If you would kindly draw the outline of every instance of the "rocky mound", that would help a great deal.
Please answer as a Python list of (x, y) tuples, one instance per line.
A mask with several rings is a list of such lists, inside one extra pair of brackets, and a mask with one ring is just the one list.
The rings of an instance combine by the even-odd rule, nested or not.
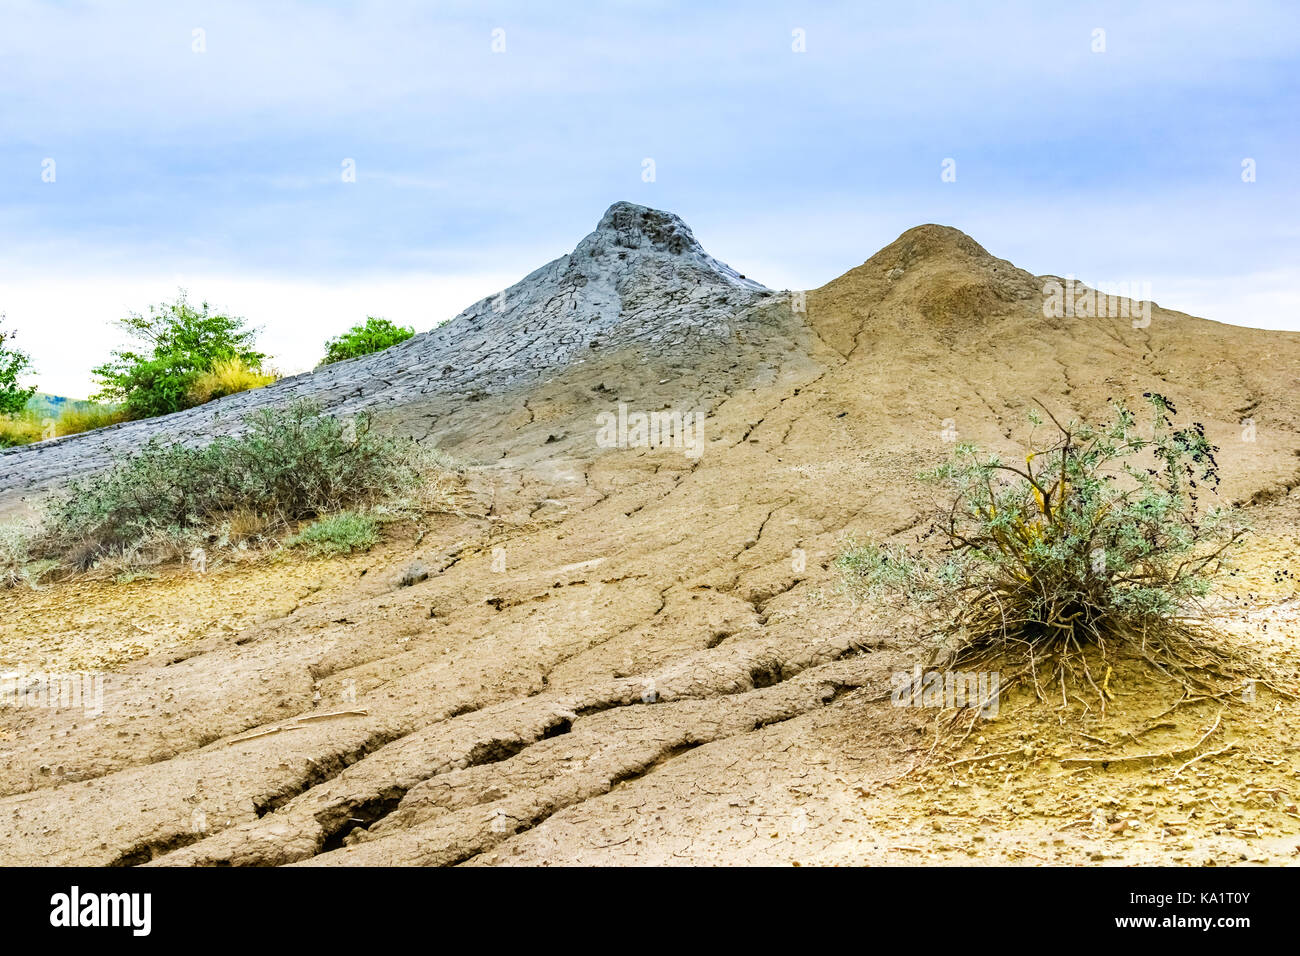
[(242, 417), (258, 408), (307, 398), (340, 415), (426, 404), (439, 397), (455, 409), (457, 401), (496, 395), (533, 383), (609, 348), (640, 349), (655, 357), (702, 355), (733, 338), (753, 320), (748, 311), (774, 297), (773, 293), (705, 253), (687, 225), (673, 214), (621, 201), (608, 208), (595, 229), (569, 253), (543, 266), (508, 288), (476, 303), (451, 320), (383, 352), (337, 364), (183, 412), (12, 450), (0, 455), (0, 493), (32, 491), (75, 474), (103, 467), (114, 455), (131, 450), (155, 436), (197, 443), (238, 428)]

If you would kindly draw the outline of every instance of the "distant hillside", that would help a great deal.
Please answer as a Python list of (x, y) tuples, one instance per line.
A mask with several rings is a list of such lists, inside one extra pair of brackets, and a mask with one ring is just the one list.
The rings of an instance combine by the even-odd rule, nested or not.
[(10, 449), (38, 443), (55, 436), (63, 437), (117, 423), (124, 417), (117, 413), (117, 405), (103, 405), (87, 400), (72, 399), (38, 392), (34, 394), (20, 413), (0, 416), (0, 449)]
[(29, 401), (27, 405), (27, 411), (39, 417), (48, 417), (57, 418), (65, 409), (84, 410), (95, 404), (87, 400), (72, 399), (64, 396), (49, 395), (45, 393), (37, 392)]

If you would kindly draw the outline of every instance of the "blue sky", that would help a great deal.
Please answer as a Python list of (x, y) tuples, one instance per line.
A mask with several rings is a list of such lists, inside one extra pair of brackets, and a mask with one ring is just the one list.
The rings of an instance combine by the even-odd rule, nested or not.
[[(264, 327), (264, 343), (286, 372), (311, 366), (324, 339), (373, 312), (425, 329), (574, 246), (613, 200), (628, 199), (680, 213), (713, 254), (773, 288), (814, 288), (857, 265), (908, 227), (931, 220), (959, 227), (996, 254), (1036, 273), (1074, 274), (1089, 282), (1148, 281), (1159, 304), (1239, 324), (1300, 329), (1300, 123), (1300, 3), (869, 4), (632, 2), (588, 3), (98, 3), (2, 1), (0, 5), (0, 308), (36, 362), (42, 388), (81, 396), (92, 390), (89, 371), (119, 340), (111, 320), (187, 289)], [(940, 180), (946, 158), (956, 160), (956, 182)], [(1255, 160), (1256, 182), (1242, 182), (1245, 158)], [(355, 160), (356, 182), (343, 182), (344, 160)], [(54, 160), (54, 182), (41, 181), (44, 160)], [(655, 161), (655, 181), (643, 181), (643, 160)], [(504, 31), (504, 52), (493, 52), (493, 30)]]

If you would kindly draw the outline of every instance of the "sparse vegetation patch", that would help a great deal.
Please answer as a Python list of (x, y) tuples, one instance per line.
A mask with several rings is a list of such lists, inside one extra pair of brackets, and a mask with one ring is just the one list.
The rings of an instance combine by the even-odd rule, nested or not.
[(381, 351), (414, 337), (414, 328), (397, 325), (388, 319), (368, 316), (364, 324), (355, 325), (345, 333), (326, 341), (326, 353), (318, 367)]
[[(382, 435), (363, 416), (345, 421), (325, 415), (312, 403), (299, 403), (284, 409), (264, 409), (248, 417), (242, 434), (218, 437), (203, 448), (154, 440), (105, 471), (72, 481), (48, 502), (40, 525), (22, 541), (22, 560), (54, 559), (69, 567), (85, 569), (106, 558), (150, 560), (187, 555), (194, 547), (234, 545), (281, 532), (298, 522), (341, 512), (354, 512), (382, 502), (422, 500), (420, 495), (444, 470), (413, 440)], [(312, 526), (294, 540), (315, 550), (347, 551), (374, 544), (378, 518), (352, 513)], [(12, 553), (20, 555), (16, 538)]]
[[(1037, 438), (1043, 419), (1031, 414), (1034, 429), (1024, 461), (1009, 461), (969, 444), (958, 444), (950, 460), (921, 476), (940, 489), (942, 505), (916, 548), (852, 542), (836, 561), (848, 589), (858, 596), (894, 594), (922, 609), (930, 618), (940, 655), (968, 660), (984, 653), (1024, 652), (1036, 681), (1040, 663), (1051, 663), (1054, 682), (1080, 676), (1104, 700), (1110, 654), (1123, 647), (1202, 692), (1213, 689), (1205, 682), (1235, 674), (1235, 663), (1207, 637), (1204, 597), (1247, 530), (1238, 512), (1212, 502), (1219, 479), (1214, 446), (1199, 423), (1177, 427), (1173, 403), (1159, 394), (1145, 395), (1149, 413), (1144, 423), (1124, 404), (1114, 404), (1108, 422), (1060, 424), (1048, 411), (1048, 436)], [(939, 542), (937, 551), (922, 544), (932, 537)]]
[(379, 541), (379, 522), (371, 515), (349, 511), (333, 515), (317, 520), (287, 540), (285, 546), (300, 548), (314, 555), (348, 554), (357, 551), (366, 551)]

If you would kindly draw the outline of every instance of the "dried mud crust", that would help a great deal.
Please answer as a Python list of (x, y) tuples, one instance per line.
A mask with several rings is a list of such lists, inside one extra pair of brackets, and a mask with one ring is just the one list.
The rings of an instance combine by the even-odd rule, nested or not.
[[(961, 437), (1007, 451), (1033, 396), (1066, 413), (1095, 413), (1108, 399), (1160, 387), (1222, 444), (1223, 497), (1249, 503), (1259, 532), (1230, 610), (1229, 636), (1293, 667), (1295, 588), (1273, 575), (1295, 566), (1300, 509), (1295, 337), (1219, 326), (1156, 309), (1150, 329), (1101, 319), (1044, 321), (1032, 278), (936, 227), (923, 227), (808, 299), (806, 314), (779, 313), (699, 351), (602, 349), (536, 384), (450, 405), (420, 399), (385, 409), (387, 422), (469, 460), (462, 512), (395, 529), (371, 554), (339, 560), (220, 566), (201, 579), (177, 567), (124, 586), (86, 578), (0, 596), (0, 657), (5, 668), (107, 668), (104, 714), (0, 708), (0, 862), (139, 865), (1007, 862), (1291, 862), (1295, 843), (1295, 702), (1261, 693), (1253, 705), (1230, 708), (1201, 752), (1239, 745), (1178, 770), (1185, 759), (1075, 766), (1063, 760), (1195, 744), (1218, 713), (1206, 704), (1181, 705), (1139, 734), (1178, 698), (1136, 671), (1111, 677), (1119, 701), (1103, 722), (1011, 695), (997, 717), (934, 751), (935, 712), (890, 704), (890, 674), (912, 666), (915, 625), (891, 608), (849, 605), (829, 568), (845, 534), (912, 539), (927, 499), (913, 476), (948, 451), (939, 433), (951, 418)], [(636, 410), (699, 409), (706, 413), (704, 453), (595, 447), (596, 415), (624, 402)], [(1256, 417), (1258, 441), (1238, 441), (1241, 415)]]
[[(1300, 859), (1300, 717), (1294, 700), (1258, 687), (1223, 700), (1188, 700), (1182, 686), (1129, 659), (1109, 677), (1114, 697), (1105, 716), (1073, 699), (1068, 711), (1020, 686), (1004, 696), (995, 718), (976, 718), (974, 711), (899, 707), (859, 694), (847, 695), (833, 706), (730, 743), (725, 756), (693, 751), (653, 778), (560, 813), (472, 862), (476, 864), (669, 864), (691, 862), (815, 865), (1142, 865), (1295, 865)], [(1297, 673), (1300, 601), (1273, 580), (1272, 546), (1244, 557), (1244, 573), (1226, 603), (1249, 604), (1249, 610), (1225, 608), (1226, 639), (1252, 641), (1274, 673)], [(1281, 544), (1294, 559), (1300, 542), (1282, 533)]]

